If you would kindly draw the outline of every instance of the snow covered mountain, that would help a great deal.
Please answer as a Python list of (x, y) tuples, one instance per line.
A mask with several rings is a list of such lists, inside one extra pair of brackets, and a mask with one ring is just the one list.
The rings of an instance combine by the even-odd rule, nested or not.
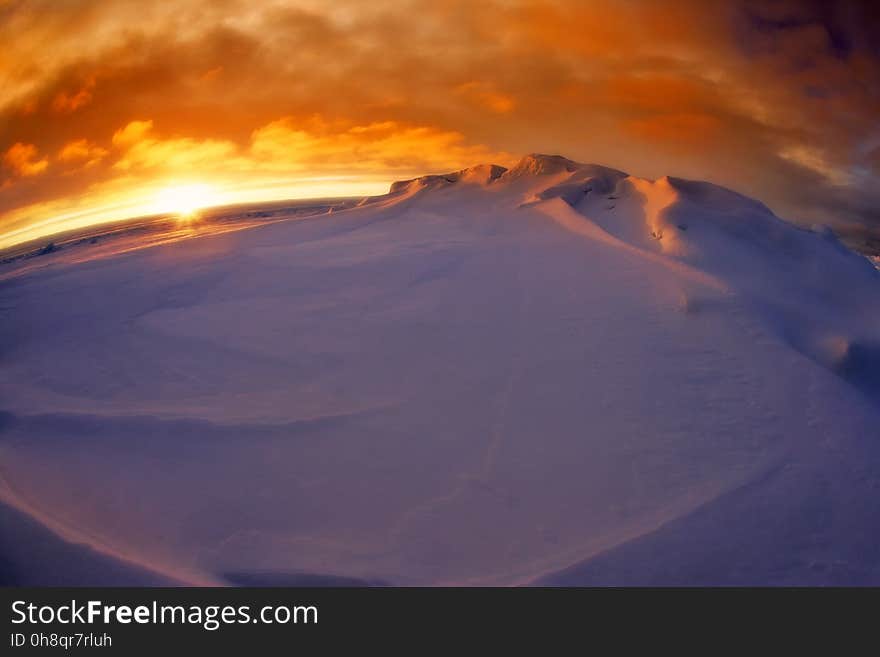
[(879, 584), (880, 570), (880, 271), (827, 235), (786, 224), (759, 202), (707, 183), (668, 178), (652, 181), (555, 156), (531, 155), (509, 170), (490, 165), (393, 184), (389, 193), (340, 211), (6, 276), (0, 283), (2, 366), (0, 370), (0, 494), (7, 508), (0, 516), (0, 574), (19, 583), (83, 582), (147, 583), (170, 580), (193, 583), (381, 582), (395, 584)]

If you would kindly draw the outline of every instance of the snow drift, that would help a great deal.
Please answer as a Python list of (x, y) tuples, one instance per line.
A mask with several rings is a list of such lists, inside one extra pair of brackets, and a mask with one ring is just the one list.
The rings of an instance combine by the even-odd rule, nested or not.
[[(763, 204), (711, 184), (670, 178), (651, 181), (556, 156), (532, 155), (509, 170), (489, 165), (396, 183), (387, 194), (329, 214), (98, 258), (5, 274), (0, 286), (2, 360), (0, 446), (4, 574), (20, 583), (56, 581), (143, 583), (169, 580), (188, 583), (589, 584), (880, 584), (880, 303), (880, 271), (827, 235), (801, 230), (776, 218)], [(45, 569), (21, 543), (58, 541), (47, 554), (86, 550), (64, 568)], [(116, 565), (99, 578), (93, 565), (99, 558)]]

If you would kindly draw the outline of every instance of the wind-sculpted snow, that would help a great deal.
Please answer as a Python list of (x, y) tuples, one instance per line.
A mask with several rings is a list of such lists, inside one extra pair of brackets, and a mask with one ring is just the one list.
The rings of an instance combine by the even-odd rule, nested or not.
[[(670, 178), (650, 181), (556, 156), (531, 155), (509, 170), (489, 165), (394, 184), (390, 193), (320, 215), (1, 275), (0, 464), (5, 573), (14, 582), (127, 582), (394, 584), (719, 584), (880, 583), (880, 396), (880, 272), (828, 235), (801, 230), (778, 219), (764, 205), (713, 185)], [(46, 554), (72, 554), (70, 569), (41, 567), (38, 552), (21, 547), (47, 535), (58, 541)]]

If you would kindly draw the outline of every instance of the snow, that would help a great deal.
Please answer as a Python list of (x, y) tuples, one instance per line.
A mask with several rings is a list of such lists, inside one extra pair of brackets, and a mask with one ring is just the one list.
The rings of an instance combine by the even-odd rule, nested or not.
[[(827, 236), (794, 228), (757, 202), (711, 184), (669, 178), (652, 181), (554, 156), (530, 155), (509, 171), (487, 165), (395, 184), (389, 194), (315, 216), (42, 267), (0, 272), (2, 368), (0, 372), (0, 498), (11, 511), (3, 517), (4, 535), (37, 542), (35, 523), (62, 545), (86, 549), (69, 567), (83, 584), (93, 577), (96, 555), (107, 560), (118, 583), (170, 580), (199, 584), (316, 581), (435, 585), (592, 584), (880, 584), (880, 389), (880, 271)], [(70, 581), (73, 573), (46, 569), (32, 556), (0, 545), (19, 582)]]

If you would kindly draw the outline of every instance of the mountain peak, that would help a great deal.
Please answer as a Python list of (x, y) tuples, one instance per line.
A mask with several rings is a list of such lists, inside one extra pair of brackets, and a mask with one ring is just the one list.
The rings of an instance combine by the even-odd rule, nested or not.
[(494, 164), (482, 164), (449, 173), (427, 175), (412, 179), (393, 182), (388, 193), (394, 194), (446, 187), (451, 184), (465, 182), (486, 186), (497, 181), (505, 183), (525, 178), (571, 174), (572, 181), (578, 183), (583, 179), (597, 177), (609, 180), (627, 176), (624, 172), (598, 165), (580, 163), (560, 155), (552, 154), (531, 153), (522, 157), (516, 165), (510, 169)]
[(525, 175), (542, 175), (555, 174), (563, 172), (575, 172), (584, 165), (559, 155), (552, 155), (536, 153), (525, 155), (512, 169), (506, 172), (505, 177), (510, 178), (516, 178)]
[(450, 173), (427, 175), (416, 178), (393, 182), (388, 193), (400, 192), (414, 187), (421, 188), (443, 186), (461, 181), (470, 182), (486, 185), (499, 178), (508, 170), (504, 167), (493, 164), (481, 164)]

